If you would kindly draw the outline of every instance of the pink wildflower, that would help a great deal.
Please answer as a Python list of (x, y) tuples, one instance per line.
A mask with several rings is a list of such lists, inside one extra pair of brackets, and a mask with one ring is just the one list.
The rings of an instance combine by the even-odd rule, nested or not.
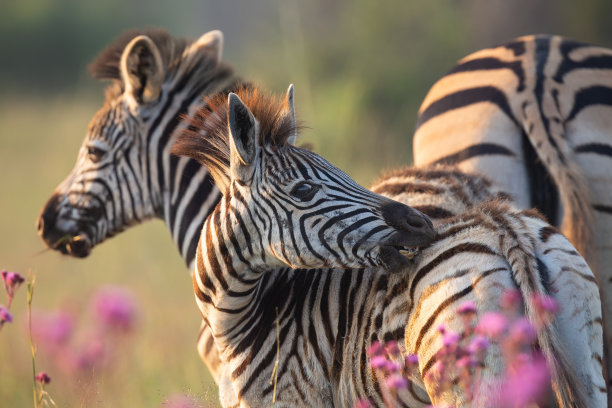
[(386, 357), (382, 356), (383, 355), (373, 356), (370, 362), (371, 367), (377, 369), (382, 369), (386, 367), (387, 360)]
[(368, 349), (368, 355), (372, 357), (385, 354), (384, 353), (384, 348), (380, 341), (374, 341), (370, 347)]
[(485, 337), (481, 335), (476, 335), (471, 341), (468, 346), (468, 351), (472, 353), (473, 354), (477, 354), (481, 352), (482, 352), (488, 348), (490, 344), (489, 340)]
[(93, 302), (95, 310), (98, 316), (105, 324), (111, 328), (118, 329), (122, 331), (128, 331), (132, 330), (135, 324), (137, 312), (136, 303), (131, 293), (124, 288), (114, 287), (104, 287), (95, 294)]
[(35, 380), (39, 383), (43, 385), (50, 383), (51, 379), (46, 372), (42, 371), (35, 376)]
[(515, 321), (512, 325), (510, 329), (510, 337), (511, 341), (519, 344), (528, 345), (532, 343), (536, 338), (537, 334), (535, 329), (528, 319), (524, 318), (520, 318)]
[(66, 311), (58, 310), (46, 312), (40, 311), (32, 312), (32, 334), (36, 341), (43, 346), (50, 347), (60, 346), (66, 344), (72, 335), (74, 327), (74, 317)]
[(10, 323), (13, 321), (13, 317), (9, 310), (4, 306), (0, 304), (0, 326), (6, 322)]
[(457, 309), (457, 313), (463, 315), (471, 314), (475, 314), (477, 310), (476, 307), (475, 302), (471, 301), (466, 301), (461, 304)]
[(514, 308), (518, 306), (522, 300), (522, 296), (519, 290), (515, 289), (516, 290), (507, 290), (502, 293), (500, 300), (500, 306), (505, 309), (510, 309)]
[(477, 327), (478, 332), (487, 336), (494, 339), (499, 337), (507, 328), (507, 319), (503, 314), (495, 312), (487, 312), (481, 317)]
[(400, 354), (400, 350), (396, 341), (392, 340), (388, 341), (385, 345), (385, 349), (389, 355), (393, 356), (396, 355)]
[(410, 367), (419, 365), (418, 364), (418, 356), (415, 354), (411, 354), (405, 357), (405, 362), (406, 366)]
[(403, 368), (402, 364), (399, 363), (394, 361), (388, 360), (385, 365), (385, 368), (387, 372), (391, 373), (395, 373), (401, 371), (402, 367)]
[(545, 295), (535, 295), (533, 298), (534, 305), (539, 313), (542, 313), (554, 315), (558, 312), (559, 308), (557, 303), (555, 299), (549, 296)]
[(88, 342), (78, 350), (74, 358), (74, 369), (82, 371), (90, 370), (101, 366), (105, 364), (107, 360), (107, 351), (103, 342), (98, 339), (93, 339)]
[(353, 406), (353, 408), (372, 408), (373, 406), (369, 400), (367, 399), (359, 399)]
[(456, 365), (461, 368), (468, 368), (475, 365), (476, 363), (472, 357), (470, 356), (463, 356), (457, 360)]
[(385, 382), (388, 388), (394, 390), (405, 389), (408, 385), (408, 381), (405, 377), (398, 373), (395, 373), (390, 375), (390, 376), (386, 378)]
[(519, 407), (525, 407), (537, 404), (541, 404), (545, 401), (550, 385), (550, 372), (543, 356), (537, 355), (532, 361), (524, 362), (513, 369), (504, 382), (499, 400), (500, 404), (497, 406), (510, 408)]
[(5, 289), (9, 297), (13, 297), (14, 293), (17, 289), (24, 281), (23, 277), (17, 273), (13, 272), (9, 272), (6, 270), (1, 270), (0, 274), (4, 283)]
[(451, 348), (456, 347), (459, 343), (461, 339), (461, 337), (459, 334), (449, 330), (443, 334), (443, 340), (442, 338), (443, 346), (447, 348)]

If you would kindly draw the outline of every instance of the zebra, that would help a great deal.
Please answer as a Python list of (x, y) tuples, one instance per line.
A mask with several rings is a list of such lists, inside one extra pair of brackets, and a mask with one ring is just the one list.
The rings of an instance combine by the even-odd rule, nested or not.
[[(291, 85), (284, 100), (266, 96), (255, 88), (213, 98), (194, 117), (171, 151), (198, 160), (208, 167), (224, 197), (204, 223), (193, 276), (196, 301), (217, 345), (224, 366), (219, 393), (224, 407), (301, 406), (324, 407), (353, 405), (359, 398), (370, 397), (376, 406), (384, 406), (379, 385), (370, 373), (366, 349), (376, 340), (399, 339), (403, 351), (418, 354), (420, 376), (401, 397), (401, 406), (420, 407), (428, 405), (437, 385), (425, 377), (441, 344), (434, 324), (445, 323), (451, 328), (460, 324), (451, 303), (473, 298), (483, 310), (494, 310), (503, 288), (519, 288), (524, 294), (551, 293), (565, 306), (556, 326), (547, 326), (537, 341), (553, 368), (553, 385), (559, 407), (605, 407), (606, 396), (601, 364), (602, 345), (601, 310), (597, 288), (588, 265), (563, 236), (533, 211), (518, 211), (499, 198), (478, 204), (459, 216), (441, 219), (435, 235), (429, 219), (410, 207), (360, 187), (344, 173), (313, 152), (293, 146), (298, 132), (293, 106), (293, 89)], [(398, 173), (378, 183), (376, 188), (399, 197), (418, 183), (397, 183)], [(461, 405), (464, 398), (458, 393), (433, 398), (435, 404)], [(483, 376), (495, 378), (500, 363), (490, 354)], [(443, 189), (423, 187), (427, 181), (416, 189), (430, 195)], [(465, 206), (470, 196), (451, 189)], [(533, 306), (526, 301), (526, 314), (531, 317)]]
[[(467, 172), (480, 172), (490, 177), (523, 208), (535, 207), (541, 210), (552, 224), (559, 226), (587, 260), (598, 278), (604, 309), (604, 325), (607, 329), (606, 348), (612, 347), (612, 339), (609, 332), (612, 322), (612, 238), (609, 232), (612, 228), (612, 114), (612, 50), (555, 36), (538, 35), (521, 37), (497, 47), (478, 51), (464, 58), (432, 87), (420, 107), (413, 142), (414, 161), (417, 166), (439, 163), (452, 164)], [(607, 372), (612, 376), (612, 358), (607, 358)]]
[[(86, 257), (95, 245), (132, 226), (153, 218), (163, 219), (181, 255), (188, 266), (193, 264), (201, 226), (220, 198), (220, 194), (207, 170), (196, 161), (169, 155), (170, 147), (174, 139), (173, 132), (182, 130), (183, 116), (193, 113), (204, 104), (203, 95), (228, 92), (244, 82), (235, 76), (231, 67), (221, 61), (224, 35), (219, 31), (210, 31), (194, 41), (173, 37), (161, 29), (127, 32), (100, 53), (89, 67), (94, 77), (112, 81), (106, 92), (106, 101), (91, 121), (74, 169), (58, 187), (44, 206), (38, 219), (38, 233), (49, 247), (75, 257)], [(198, 351), (216, 380), (219, 371), (217, 354), (207, 330), (203, 328), (198, 340)]]

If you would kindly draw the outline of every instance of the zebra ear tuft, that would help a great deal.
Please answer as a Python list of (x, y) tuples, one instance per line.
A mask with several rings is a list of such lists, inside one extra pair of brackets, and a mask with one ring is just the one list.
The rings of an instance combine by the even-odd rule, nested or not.
[[(294, 85), (290, 84), (287, 90), (286, 99), (287, 108), (295, 129), (296, 128), (296, 118), (294, 106)], [(295, 145), (297, 135), (295, 130), (294, 130), (287, 140), (290, 145)]]
[(230, 93), (228, 97), (228, 104), (229, 106), (228, 117), (230, 136), (230, 167), (232, 175), (243, 180), (245, 175), (243, 171), (251, 165), (255, 159), (257, 147), (256, 139), (257, 135), (257, 123), (251, 112), (236, 94)]
[(223, 33), (219, 30), (212, 30), (202, 35), (198, 40), (194, 42), (193, 47), (200, 49), (204, 49), (205, 51), (210, 53), (217, 63), (217, 64), (221, 61), (223, 50), (224, 42), (224, 38)]
[(150, 103), (156, 100), (160, 94), (164, 75), (164, 70), (161, 55), (157, 47), (151, 39), (144, 35), (140, 35), (131, 40), (125, 48), (121, 56), (120, 65), (121, 77), (123, 81), (126, 95), (137, 105)]

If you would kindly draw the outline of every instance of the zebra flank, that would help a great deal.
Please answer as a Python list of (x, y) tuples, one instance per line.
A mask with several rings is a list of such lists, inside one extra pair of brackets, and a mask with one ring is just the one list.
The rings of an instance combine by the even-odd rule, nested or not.
[[(204, 97), (219, 93), (225, 95), (242, 84), (229, 66), (220, 61), (224, 39), (220, 31), (212, 31), (195, 40), (172, 37), (162, 29), (130, 30), (100, 53), (88, 69), (95, 78), (109, 81), (104, 104), (91, 120), (74, 169), (57, 188), (42, 210), (38, 223), (39, 234), (47, 246), (66, 254), (79, 257), (87, 256), (96, 245), (130, 227), (152, 218), (160, 218), (164, 221), (186, 265), (193, 265), (202, 224), (221, 196), (209, 172), (196, 161), (169, 155), (177, 133), (182, 131), (185, 125), (184, 119), (205, 105)], [(218, 356), (207, 330), (203, 328), (198, 347), (203, 358), (216, 379), (219, 375)]]
[[(455, 165), (462, 171), (485, 174), (522, 208), (538, 208), (552, 224), (559, 227), (590, 264), (598, 278), (603, 305), (605, 328), (612, 327), (612, 236), (608, 233), (612, 227), (612, 139), (612, 50), (555, 36), (539, 35), (518, 38), (498, 47), (478, 51), (464, 58), (431, 88), (419, 110), (414, 141), (415, 165), (420, 166), (436, 163)], [(606, 335), (606, 348), (612, 347), (612, 337)], [(612, 357), (606, 363), (608, 373), (612, 373)]]
[[(424, 169), (400, 169), (382, 178), (368, 191), (355, 184), (344, 173), (313, 153), (293, 146), (295, 116), (288, 102), (294, 96), (291, 86), (285, 102), (253, 90), (241, 90), (223, 101), (209, 101), (210, 110), (200, 111), (172, 150), (215, 166), (215, 181), (224, 187), (222, 200), (203, 226), (194, 273), (195, 298), (218, 347), (224, 369), (219, 383), (222, 406), (268, 407), (273, 401), (280, 406), (351, 406), (360, 399), (369, 398), (375, 406), (385, 407), (381, 388), (372, 374), (366, 350), (374, 341), (398, 340), (402, 354), (417, 353), (420, 374), (407, 390), (398, 391), (399, 406), (422, 407), (432, 404), (460, 406), (467, 401), (458, 387), (440, 396), (426, 375), (442, 343), (437, 327), (441, 324), (459, 332), (462, 323), (455, 310), (462, 301), (474, 300), (480, 312), (499, 310), (498, 299), (505, 289), (519, 289), (527, 299), (530, 294), (552, 294), (564, 307), (554, 326), (547, 327), (538, 342), (551, 367), (555, 368), (552, 385), (559, 406), (605, 407), (606, 396), (602, 370), (602, 331), (599, 295), (589, 267), (572, 245), (536, 212), (516, 210), (488, 180), (442, 166)], [(412, 261), (399, 264), (401, 271), (389, 273), (389, 266), (396, 266), (386, 244), (420, 247)], [(491, 353), (480, 376), (493, 384), (503, 363)], [(444, 213), (444, 217), (432, 218), (436, 224), (436, 237), (427, 230), (431, 224), (413, 209), (432, 209), (432, 215)], [(218, 130), (210, 129), (208, 115), (221, 120)], [(487, 406), (488, 394), (483, 392), (477, 406)], [(526, 317), (532, 317), (533, 306), (526, 302)], [(567, 273), (564, 265), (571, 265), (575, 272)], [(407, 222), (392, 218), (398, 212)], [(211, 141), (212, 135), (226, 140)]]

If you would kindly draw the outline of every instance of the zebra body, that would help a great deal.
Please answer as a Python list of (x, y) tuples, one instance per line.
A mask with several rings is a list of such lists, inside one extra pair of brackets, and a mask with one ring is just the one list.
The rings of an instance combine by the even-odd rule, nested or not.
[[(231, 68), (221, 62), (223, 37), (220, 31), (211, 31), (195, 41), (173, 38), (161, 29), (141, 32), (128, 32), (102, 52), (89, 68), (95, 77), (112, 81), (107, 91), (105, 104), (91, 121), (74, 169), (57, 188), (42, 210), (38, 223), (39, 233), (49, 247), (77, 257), (87, 256), (95, 245), (131, 226), (152, 218), (163, 219), (187, 266), (193, 264), (202, 224), (220, 198), (220, 194), (207, 170), (194, 160), (172, 156), (169, 152), (174, 139), (174, 132), (180, 132), (184, 124), (182, 117), (191, 114), (204, 105), (203, 96), (228, 91), (239, 83)], [(202, 330), (197, 348), (215, 379), (219, 376), (217, 354), (207, 330)]]
[[(557, 326), (548, 326), (538, 342), (554, 370), (553, 386), (560, 407), (605, 407), (606, 396), (601, 369), (601, 312), (597, 288), (589, 267), (564, 237), (533, 212), (521, 212), (498, 200), (469, 204), (476, 197), (494, 196), (483, 191), (465, 192), (488, 185), (474, 176), (473, 182), (451, 187), (442, 169), (435, 178), (397, 182), (405, 173), (393, 175), (377, 184), (373, 190), (399, 198), (405, 193), (416, 200), (409, 205), (442, 208), (431, 200), (433, 193), (459, 200), (461, 215), (440, 221), (434, 242), (422, 249), (415, 263), (400, 263), (401, 271), (390, 273), (399, 263), (384, 261), (384, 245), (388, 244), (389, 228), (422, 234), (426, 225), (399, 204), (385, 212), (388, 201), (356, 186), (346, 175), (312, 153), (292, 146), (288, 141), (293, 138), (291, 105), (241, 92), (228, 100), (218, 99), (195, 119), (173, 150), (201, 160), (211, 171), (225, 196), (204, 224), (193, 279), (196, 299), (218, 345), (224, 368), (219, 387), (223, 406), (296, 406), (350, 406), (361, 398), (370, 398), (376, 406), (385, 406), (378, 385), (372, 374), (365, 350), (376, 340), (400, 340), (402, 351), (418, 354), (421, 378), (398, 395), (401, 406), (420, 407), (430, 403), (425, 390), (434, 396), (436, 384), (423, 381), (442, 342), (435, 327), (442, 322), (455, 329), (460, 324), (452, 306), (461, 300), (474, 300), (482, 311), (498, 309), (498, 297), (504, 289), (519, 288), (524, 295), (549, 292), (565, 306)], [(500, 357), (490, 354), (483, 378), (493, 380), (499, 376)], [(457, 390), (432, 401), (437, 404), (462, 404), (464, 396)], [(378, 240), (379, 257), (363, 245)], [(396, 212), (410, 219), (407, 225), (393, 218)], [(266, 131), (282, 135), (266, 142)], [(526, 303), (527, 317), (533, 317), (531, 304)], [(443, 180), (438, 187), (431, 183), (436, 177)], [(541, 274), (537, 259), (548, 271)], [(334, 266), (344, 269), (311, 269)], [(563, 349), (572, 350), (571, 358)]]
[[(499, 47), (479, 51), (464, 58), (431, 88), (420, 109), (414, 140), (415, 165), (420, 166), (434, 163), (455, 164), (463, 171), (485, 173), (522, 208), (538, 207), (553, 225), (560, 226), (562, 230), (585, 257), (598, 277), (604, 309), (605, 327), (612, 327), (612, 238), (609, 232), (612, 227), (612, 50), (572, 41), (556, 36), (524, 36)], [(612, 373), (612, 359), (608, 359), (608, 372)], [(606, 338), (607, 348), (612, 344), (612, 338)]]

